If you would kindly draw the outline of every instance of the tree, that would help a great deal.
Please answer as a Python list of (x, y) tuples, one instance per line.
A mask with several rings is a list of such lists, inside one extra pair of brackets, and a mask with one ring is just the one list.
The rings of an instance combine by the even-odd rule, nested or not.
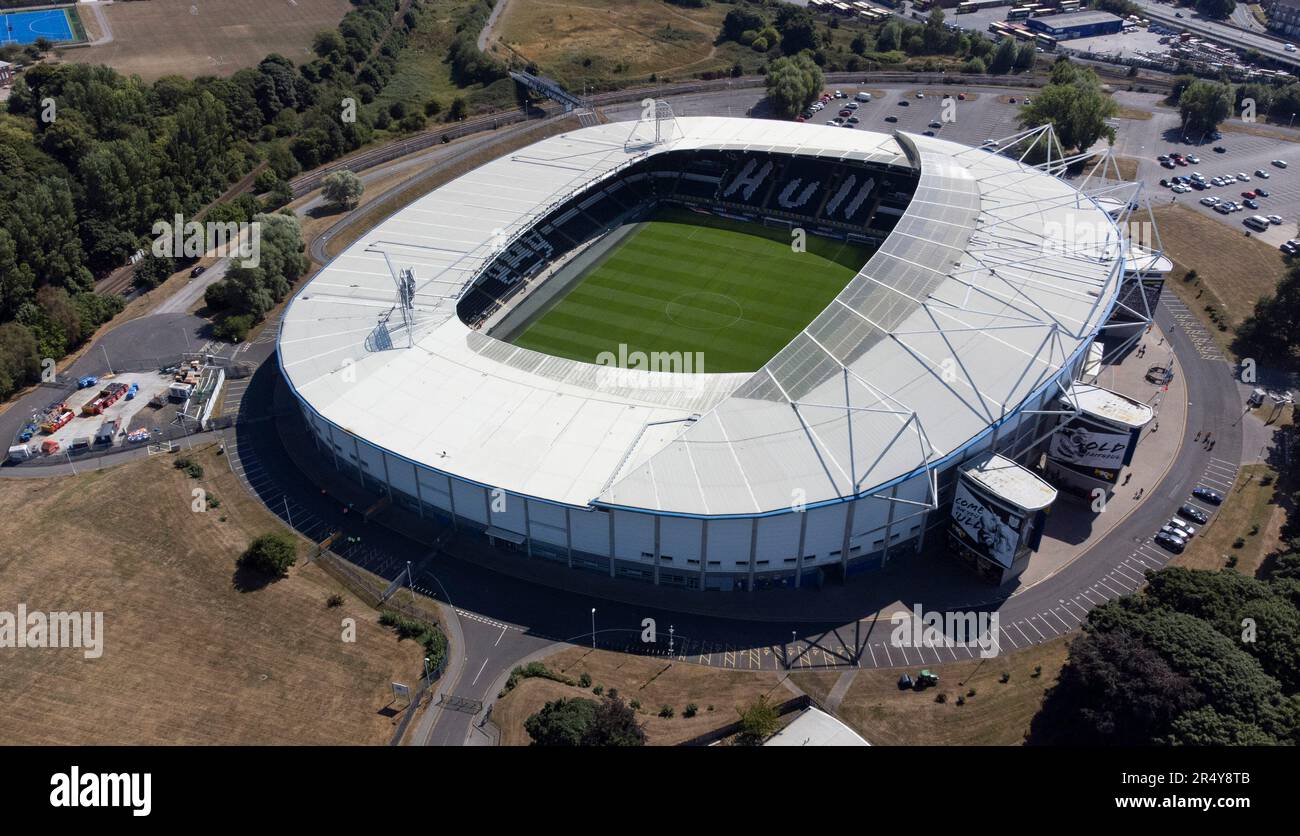
[(1234, 0), (1196, 0), (1195, 6), (1198, 12), (1207, 17), (1217, 20), (1225, 20), (1234, 12), (1236, 4)]
[(1184, 132), (1195, 134), (1205, 133), (1213, 130), (1230, 115), (1233, 102), (1232, 88), (1226, 83), (1197, 79), (1186, 87), (1179, 98), (1179, 109), (1184, 122)]
[(1293, 370), (1300, 362), (1300, 266), (1292, 266), (1278, 284), (1275, 294), (1263, 297), (1256, 302), (1253, 312), (1238, 329), (1234, 349), (1261, 362)]
[(456, 96), (453, 100), (448, 112), (447, 117), (448, 121), (459, 121), (465, 119), (468, 114), (468, 101), (462, 96)]
[(296, 563), (297, 544), (291, 536), (282, 532), (274, 532), (258, 536), (240, 556), (237, 562), (240, 567), (273, 577), (282, 577), (288, 575), (288, 569)]
[(752, 746), (759, 746), (776, 732), (779, 724), (779, 715), (775, 707), (766, 695), (762, 695), (741, 712), (739, 709), (741, 729), (736, 741), (741, 745)]
[(1031, 104), (1021, 107), (1021, 126), (1027, 128), (1051, 124), (1059, 141), (1064, 148), (1086, 151), (1102, 137), (1114, 142), (1115, 130), (1106, 121), (1118, 112), (1118, 106), (1104, 90), (1092, 69), (1080, 69), (1068, 62), (1058, 61), (1052, 72), (1052, 81), (1035, 95)]
[(772, 62), (769, 66), (765, 81), (767, 95), (777, 113), (788, 119), (810, 104), (822, 89), (824, 78), (821, 70), (807, 54), (801, 54), (791, 57), (784, 57)]
[(582, 745), (583, 737), (594, 720), (597, 712), (597, 704), (591, 700), (583, 698), (563, 698), (547, 702), (539, 712), (527, 718), (524, 725), (535, 746), (561, 746), (574, 747)]
[(879, 31), (877, 35), (876, 48), (878, 52), (886, 52), (895, 51), (900, 48), (902, 40), (902, 25), (897, 19), (891, 17)]
[(728, 11), (724, 19), (721, 31), (721, 37), (725, 40), (740, 41), (742, 34), (747, 31), (759, 31), (767, 25), (767, 20), (757, 10), (743, 6), (737, 6)]
[(644, 746), (647, 739), (643, 726), (637, 719), (635, 711), (623, 701), (621, 697), (607, 695), (598, 706), (594, 715), (582, 738), (582, 745), (597, 747), (624, 746)]
[(1018, 49), (1014, 40), (1010, 38), (1004, 38), (998, 46), (994, 54), (993, 60), (989, 66), (989, 72), (993, 74), (1005, 74), (1011, 72), (1018, 56)]
[(349, 210), (356, 207), (364, 191), (364, 184), (359, 176), (349, 170), (333, 171), (322, 179), (322, 195), (333, 205)]

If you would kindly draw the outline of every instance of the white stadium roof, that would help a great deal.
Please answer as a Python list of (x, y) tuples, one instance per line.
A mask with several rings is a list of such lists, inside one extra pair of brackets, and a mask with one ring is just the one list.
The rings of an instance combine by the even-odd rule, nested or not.
[[(463, 479), (556, 503), (615, 506), (694, 516), (747, 516), (788, 510), (795, 495), (812, 505), (868, 494), (957, 452), (1045, 386), (1094, 337), (1118, 291), (1124, 245), (1108, 214), (1068, 184), (1008, 157), (934, 138), (752, 119), (703, 117), (666, 121), (666, 141), (654, 146), (627, 143), (631, 123), (611, 123), (556, 136), (489, 163), (408, 205), (348, 248), (304, 287), (286, 311), (280, 335), (280, 363), (296, 393), (326, 420), (394, 454)], [(920, 181), (910, 205), (886, 241), (840, 295), (782, 351), (755, 374), (685, 375), (618, 370), (545, 355), (501, 342), (469, 328), (455, 314), (456, 297), (498, 251), (555, 205), (647, 155), (686, 149), (739, 149), (920, 167)], [(409, 328), (395, 323), (396, 277), (407, 268), (415, 275), (415, 299)], [(376, 325), (387, 314), (394, 349), (371, 351)], [(1059, 231), (1088, 230), (1077, 246)]]

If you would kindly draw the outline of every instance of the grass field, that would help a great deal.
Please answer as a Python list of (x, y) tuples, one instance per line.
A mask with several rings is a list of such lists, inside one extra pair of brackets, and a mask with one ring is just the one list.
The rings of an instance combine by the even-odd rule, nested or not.
[(351, 7), (349, 0), (302, 0), (266, 3), (259, 0), (221, 0), (215, 3), (199, 3), (194, 0), (149, 0), (145, 2), (114, 3), (103, 8), (114, 39), (109, 43), (68, 50), (62, 56), (68, 62), (109, 65), (126, 75), (137, 74), (148, 81), (167, 75), (195, 76), (204, 75), (229, 76), (240, 68), (254, 66), (273, 51), (299, 63), (309, 58), (312, 37), (319, 31), (334, 28)]
[[(224, 460), (211, 445), (192, 454), (205, 468), (204, 479), (195, 480), (172, 467), (173, 456), (161, 455), (80, 476), (0, 481), (0, 591), (0, 609), (11, 613), (22, 602), (32, 611), (103, 611), (103, 655), (89, 661), (76, 649), (0, 649), (1, 740), (11, 745), (385, 744), (392, 737), (396, 718), (389, 714), (391, 680), (414, 682), (421, 665), (421, 648), (378, 625), (378, 614), (348, 593), (316, 565), (300, 561), (287, 578), (252, 591), (239, 591), (234, 584), (235, 558), (254, 536), (283, 526), (239, 485)], [(192, 511), (192, 489), (202, 487), (221, 504), (201, 514)], [(356, 642), (342, 641), (341, 619), (356, 619)], [(330, 608), (325, 602), (334, 593), (344, 596), (341, 606)]]
[[(1231, 227), (1188, 207), (1180, 206), (1162, 206), (1154, 212), (1165, 254), (1173, 260), (1175, 268), (1165, 282), (1188, 306), (1230, 357), (1234, 329), (1251, 314), (1258, 299), (1274, 292), (1286, 269), (1285, 261), (1278, 249), (1255, 238), (1247, 238)], [(1208, 315), (1206, 305), (1213, 306), (1222, 313), (1227, 329), (1221, 331)], [(1199, 277), (1191, 285), (1183, 279), (1193, 268)]]
[(513, 340), (516, 345), (558, 356), (594, 363), (601, 352), (656, 352), (698, 352), (703, 365), (694, 372), (723, 373), (755, 370), (782, 348), (833, 299), (869, 258), (870, 248), (807, 236), (807, 252), (793, 252), (790, 232), (675, 209), (663, 210), (602, 256), (565, 296)]
[[(736, 721), (739, 711), (764, 694), (779, 704), (795, 695), (780, 684), (784, 674), (721, 669), (661, 659), (574, 647), (565, 649), (543, 660), (547, 667), (577, 682), (584, 672), (591, 676), (593, 684), (615, 689), (625, 701), (637, 700), (642, 706), (637, 710), (645, 729), (648, 745), (675, 745)], [(545, 679), (523, 679), (518, 686), (493, 706), (492, 720), (502, 730), (501, 745), (527, 745), (531, 742), (523, 723), (549, 701), (561, 698), (584, 698), (599, 702), (592, 690)], [(699, 708), (694, 717), (685, 717), (686, 707), (693, 702)], [(673, 707), (673, 717), (658, 716), (664, 705)]]
[(512, 0), (494, 27), (488, 50), (501, 59), (510, 54), (500, 43), (538, 64), (549, 74), (574, 88), (584, 83), (644, 77), (654, 72), (663, 77), (730, 68), (738, 51), (753, 53), (734, 44), (714, 45), (729, 6), (717, 3), (698, 8), (677, 7), (657, 0)]

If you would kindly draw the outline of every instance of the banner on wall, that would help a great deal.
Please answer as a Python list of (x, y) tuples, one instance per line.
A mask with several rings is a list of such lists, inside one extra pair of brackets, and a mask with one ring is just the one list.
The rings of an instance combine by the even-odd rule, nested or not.
[(981, 556), (1005, 568), (1011, 567), (1018, 549), (1023, 518), (1000, 508), (979, 497), (967, 487), (963, 481), (958, 480), (952, 508), (952, 533), (969, 548)]

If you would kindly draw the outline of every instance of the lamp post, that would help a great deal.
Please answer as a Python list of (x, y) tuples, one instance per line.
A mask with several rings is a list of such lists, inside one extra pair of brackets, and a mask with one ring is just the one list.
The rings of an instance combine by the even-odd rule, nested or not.
[(591, 610), (591, 622), (592, 626), (591, 633), (592, 649), (594, 650), (596, 646), (595, 637), (596, 633), (595, 628), (595, 622), (596, 608), (592, 607)]

